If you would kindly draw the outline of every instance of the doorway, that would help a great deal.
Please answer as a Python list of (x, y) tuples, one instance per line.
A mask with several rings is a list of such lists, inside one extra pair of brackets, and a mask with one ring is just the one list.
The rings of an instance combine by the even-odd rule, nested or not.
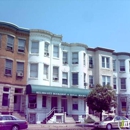
[(61, 99), (61, 105), (63, 109), (64, 107), (64, 113), (65, 111), (67, 115), (67, 99)]
[(20, 111), (21, 101), (21, 95), (14, 95), (14, 111)]
[(51, 109), (58, 106), (57, 103), (57, 97), (52, 97), (51, 100)]

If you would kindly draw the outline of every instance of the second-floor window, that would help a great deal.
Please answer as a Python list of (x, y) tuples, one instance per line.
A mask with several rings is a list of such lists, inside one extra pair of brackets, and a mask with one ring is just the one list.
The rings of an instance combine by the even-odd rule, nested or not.
[(113, 60), (113, 71), (116, 71), (116, 60)]
[(113, 78), (113, 88), (116, 89), (116, 78)]
[(89, 56), (89, 68), (93, 68), (93, 57), (91, 56)]
[(44, 56), (49, 56), (49, 43), (45, 42), (44, 47)]
[(12, 60), (6, 59), (5, 71), (5, 75), (13, 76), (12, 75), (13, 62)]
[(72, 64), (78, 64), (78, 52), (73, 52), (72, 55)]
[(62, 75), (62, 84), (63, 84), (67, 85), (68, 83), (68, 73), (67, 72), (63, 72)]
[(18, 52), (25, 52), (25, 40), (23, 39), (19, 39), (18, 42)]
[(31, 53), (34, 54), (38, 54), (39, 52), (39, 42), (35, 41), (32, 41), (31, 48)]
[(59, 58), (59, 46), (54, 45), (53, 52), (53, 57)]
[(78, 73), (72, 73), (72, 85), (78, 85)]
[(34, 78), (38, 78), (38, 64), (36, 63), (31, 63), (30, 66), (30, 77)]
[(48, 71), (49, 66), (45, 64), (44, 65), (44, 73), (43, 71), (44, 75), (44, 78), (47, 79), (48, 79), (48, 73), (49, 69)]
[(120, 60), (120, 71), (125, 71), (125, 60)]
[(63, 52), (63, 64), (67, 64), (68, 60), (68, 53), (67, 52)]
[(59, 80), (59, 67), (53, 67), (53, 81), (55, 81)]
[(102, 56), (102, 67), (105, 68), (110, 68), (110, 59), (111, 58), (107, 57)]
[(24, 63), (22, 62), (17, 62), (17, 72), (25, 73), (24, 72)]
[(93, 87), (94, 86), (93, 77), (92, 75), (89, 75), (89, 87)]
[(8, 35), (7, 46), (7, 50), (13, 51), (14, 45), (14, 37)]
[(110, 85), (110, 76), (102, 76), (102, 86)]
[(126, 90), (126, 78), (121, 78), (120, 81), (121, 88), (122, 90)]

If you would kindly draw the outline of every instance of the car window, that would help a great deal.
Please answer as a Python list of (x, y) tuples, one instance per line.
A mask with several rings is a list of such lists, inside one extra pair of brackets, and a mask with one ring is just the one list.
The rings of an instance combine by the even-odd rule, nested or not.
[(127, 120), (127, 118), (123, 116), (121, 116), (122, 121), (123, 120)]
[(116, 120), (121, 120), (120, 116), (116, 116), (115, 119)]
[(110, 121), (114, 118), (111, 116), (106, 118), (105, 117), (104, 121)]

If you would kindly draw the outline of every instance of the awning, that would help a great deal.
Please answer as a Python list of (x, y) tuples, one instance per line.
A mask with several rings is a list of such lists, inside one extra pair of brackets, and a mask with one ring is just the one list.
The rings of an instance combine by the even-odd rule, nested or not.
[(80, 96), (85, 97), (89, 94), (91, 90), (90, 89), (86, 89), (72, 88), (65, 88), (61, 87), (49, 86), (35, 85), (27, 85), (26, 88), (26, 94), (45, 94), (54, 95), (58, 95), (73, 96)]

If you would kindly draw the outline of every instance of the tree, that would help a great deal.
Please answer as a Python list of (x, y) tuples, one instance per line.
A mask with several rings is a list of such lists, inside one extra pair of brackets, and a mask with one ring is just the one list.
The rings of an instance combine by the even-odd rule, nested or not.
[(89, 108), (96, 111), (100, 113), (100, 121), (102, 121), (102, 114), (103, 110), (107, 111), (109, 112), (113, 106), (115, 109), (116, 105), (116, 99), (114, 90), (111, 90), (113, 89), (109, 86), (104, 86), (104, 87), (98, 84), (90, 93), (87, 97), (87, 104)]

